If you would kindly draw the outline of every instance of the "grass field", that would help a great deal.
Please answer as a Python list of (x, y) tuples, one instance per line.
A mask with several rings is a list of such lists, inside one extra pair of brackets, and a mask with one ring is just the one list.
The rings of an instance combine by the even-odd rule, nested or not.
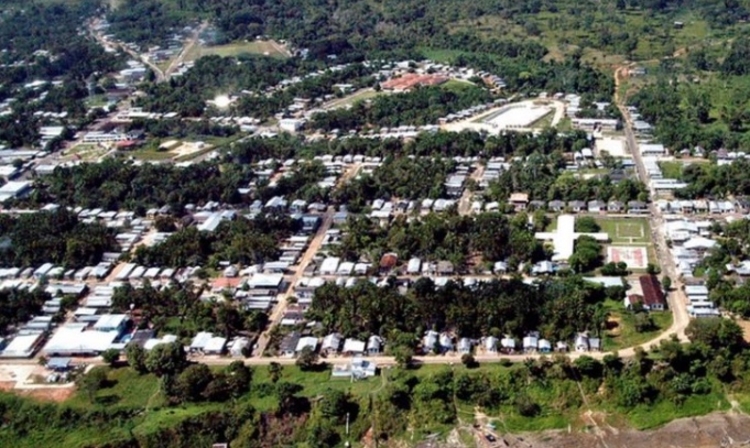
[(673, 317), (671, 311), (658, 312), (650, 313), (656, 327), (653, 331), (638, 333), (635, 328), (635, 323), (634, 315), (626, 310), (622, 302), (609, 300), (605, 302), (605, 307), (610, 314), (611, 327), (605, 334), (603, 340), (604, 351), (608, 351), (615, 350), (642, 344), (654, 338), (672, 325)]
[(274, 41), (251, 41), (247, 42), (236, 42), (223, 45), (203, 47), (196, 44), (185, 57), (185, 61), (189, 61), (198, 59), (203, 56), (214, 55), (225, 57), (234, 57), (246, 54), (254, 54), (267, 55), (272, 57), (285, 58), (289, 56), (284, 50), (282, 46)]
[(645, 218), (635, 218), (597, 218), (596, 220), (600, 227), (602, 232), (608, 233), (613, 245), (632, 244), (647, 245), (651, 245), (649, 221)]
[(352, 94), (342, 98), (334, 100), (323, 106), (324, 109), (329, 110), (345, 107), (356, 104), (358, 102), (374, 98), (380, 95), (387, 94), (384, 92), (378, 92), (373, 89), (362, 89)]
[(666, 178), (681, 179), (683, 171), (684, 164), (679, 161), (664, 161), (658, 163), (664, 177)]

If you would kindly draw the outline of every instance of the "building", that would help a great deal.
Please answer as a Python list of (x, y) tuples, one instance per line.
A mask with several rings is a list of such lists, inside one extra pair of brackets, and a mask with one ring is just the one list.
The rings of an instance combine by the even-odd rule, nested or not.
[(643, 304), (644, 308), (653, 311), (661, 311), (665, 310), (667, 305), (665, 295), (659, 282), (655, 276), (651, 275), (644, 275), (639, 277), (639, 282), (641, 287)]

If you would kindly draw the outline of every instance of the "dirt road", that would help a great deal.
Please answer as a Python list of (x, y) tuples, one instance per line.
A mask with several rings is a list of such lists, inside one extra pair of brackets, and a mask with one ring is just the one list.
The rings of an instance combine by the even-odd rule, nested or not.
[[(669, 330), (647, 344), (657, 344), (662, 340), (669, 338), (671, 334), (676, 334), (681, 341), (688, 341), (684, 331), (690, 320), (687, 310), (687, 300), (682, 289), (682, 284), (673, 259), (669, 251), (664, 233), (664, 220), (661, 212), (652, 201), (649, 207), (649, 218), (652, 235), (651, 235), (658, 261), (663, 273), (671, 278), (673, 291), (668, 295), (668, 303), (673, 315), (673, 323)], [(626, 137), (626, 142), (636, 164), (637, 172), (640, 179), (645, 185), (649, 185), (649, 178), (633, 130), (633, 121), (625, 103), (626, 99), (619, 96), (619, 88), (627, 72), (627, 65), (619, 68), (615, 71), (615, 101), (624, 118), (624, 130)], [(633, 348), (621, 352), (621, 356), (631, 356)], [(655, 192), (651, 191), (652, 199)]]
[[(458, 206), (458, 213), (461, 215), (468, 215), (471, 211), (471, 204), (474, 194), (475, 193), (466, 187), (459, 201)], [(477, 183), (481, 180), (485, 170), (485, 165), (479, 165), (472, 173), (469, 178), (470, 179)]]
[(294, 293), (294, 287), (303, 275), (305, 270), (313, 259), (321, 247), (325, 236), (332, 224), (335, 211), (333, 207), (329, 207), (325, 214), (321, 225), (308, 246), (289, 282), (286, 292), (278, 297), (278, 302), (274, 308), (269, 318), (269, 324), (267, 330), (260, 335), (253, 353), (253, 357), (260, 357), (265, 351), (270, 340), (270, 332), (280, 323), (287, 308), (288, 300)]

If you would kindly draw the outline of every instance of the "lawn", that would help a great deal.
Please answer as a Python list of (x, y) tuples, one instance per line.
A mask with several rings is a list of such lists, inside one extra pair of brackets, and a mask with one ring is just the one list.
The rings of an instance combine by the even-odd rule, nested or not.
[(610, 314), (610, 329), (605, 333), (603, 343), (605, 351), (610, 351), (642, 344), (653, 339), (672, 325), (673, 317), (671, 311), (657, 312), (650, 313), (656, 327), (653, 330), (641, 333), (637, 332), (635, 328), (635, 318), (633, 314), (625, 309), (623, 303), (619, 301), (606, 300), (605, 307)]
[(650, 226), (647, 218), (640, 217), (629, 217), (625, 218), (595, 218), (600, 227), (602, 232), (608, 233), (613, 245), (637, 244), (644, 245), (649, 245), (652, 243), (650, 237)]
[(535, 121), (528, 126), (531, 128), (538, 128), (542, 129), (545, 128), (550, 127), (555, 114), (555, 110), (551, 110), (547, 114)]
[(451, 79), (441, 85), (441, 88), (452, 91), (462, 91), (475, 86), (475, 84), (469, 81), (456, 79)]
[(680, 179), (682, 178), (682, 176), (684, 165), (681, 161), (664, 161), (663, 162), (659, 162), (659, 166), (665, 178)]

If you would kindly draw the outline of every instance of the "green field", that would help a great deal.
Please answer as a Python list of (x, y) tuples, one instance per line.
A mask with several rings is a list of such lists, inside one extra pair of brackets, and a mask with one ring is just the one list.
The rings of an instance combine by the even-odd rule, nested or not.
[(623, 303), (610, 300), (605, 302), (605, 307), (610, 314), (610, 328), (604, 335), (603, 341), (604, 351), (610, 351), (639, 345), (653, 339), (672, 325), (673, 317), (671, 311), (657, 312), (650, 313), (656, 328), (650, 331), (640, 333), (636, 331), (634, 322), (635, 320), (633, 313), (626, 310)]
[(662, 162), (659, 162), (659, 166), (661, 169), (662, 173), (665, 178), (681, 179), (684, 167), (683, 163), (679, 161), (666, 161)]
[(647, 218), (637, 217), (629, 218), (597, 218), (596, 220), (600, 227), (602, 232), (608, 233), (613, 245), (634, 244), (651, 245), (650, 232), (650, 226)]
[(186, 56), (184, 61), (189, 61), (198, 59), (203, 56), (214, 55), (225, 57), (234, 57), (246, 54), (267, 55), (272, 57), (285, 58), (290, 55), (285, 51), (281, 45), (273, 41), (245, 41), (243, 42), (238, 42), (222, 45), (204, 47), (196, 45), (192, 48)]

